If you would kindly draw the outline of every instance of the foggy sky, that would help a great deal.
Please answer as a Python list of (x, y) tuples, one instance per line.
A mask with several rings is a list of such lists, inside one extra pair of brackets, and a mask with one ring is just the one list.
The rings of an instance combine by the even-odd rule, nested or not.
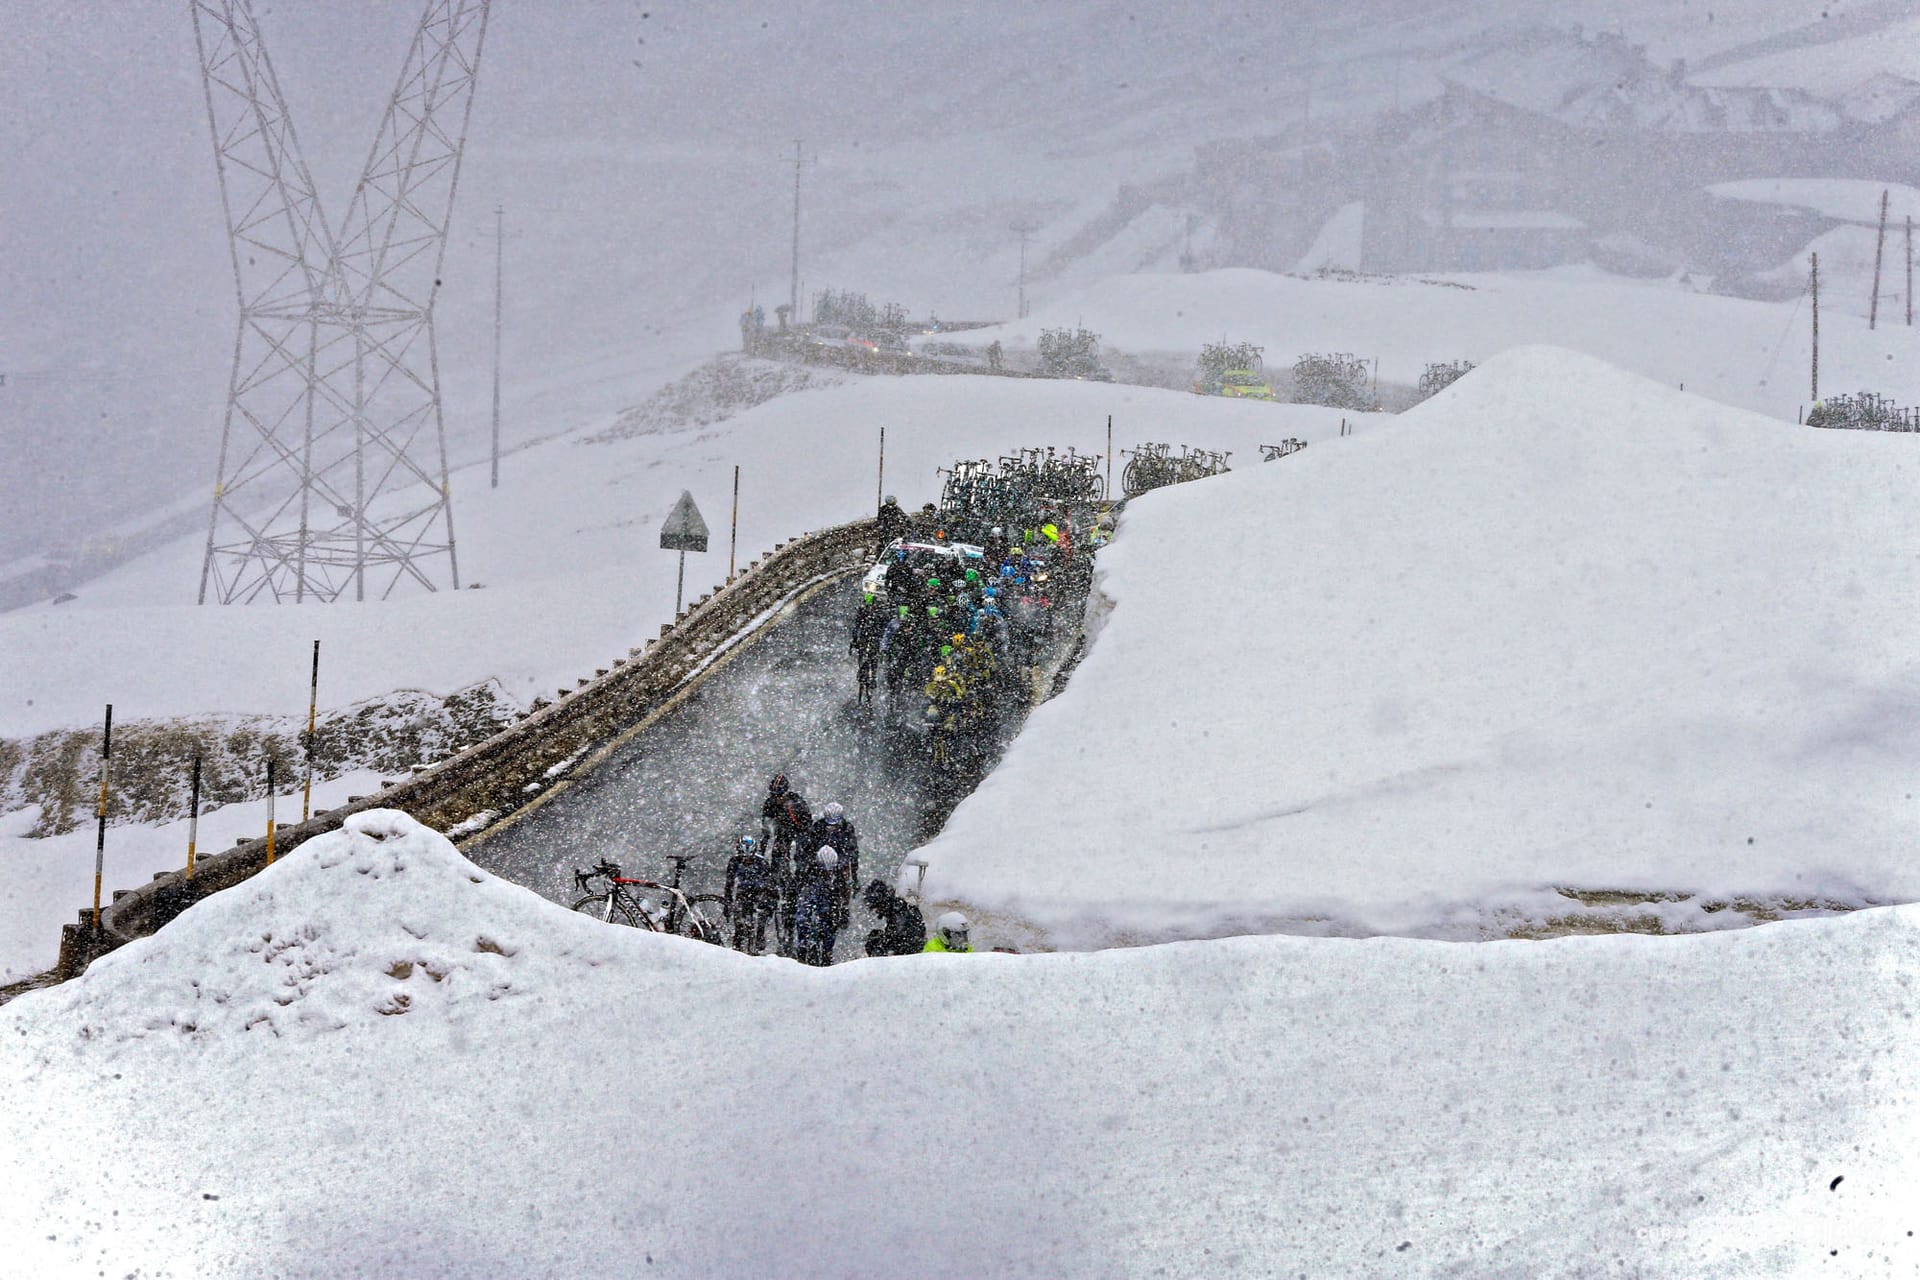
[[(765, 4), (495, 0), (437, 314), (450, 441), (456, 464), (483, 448), (491, 345), (493, 206), (505, 204), (509, 224), (508, 439), (557, 429), (630, 403), (638, 370), (667, 368), (732, 343), (731, 318), (751, 292), (766, 302), (786, 295), (792, 139), (807, 138), (809, 196), (802, 251), (809, 283), (856, 287), (948, 314), (1010, 314), (1013, 217), (1063, 222), (1128, 180), (1164, 176), (1210, 138), (1275, 129), (1303, 110), (1335, 113), (1380, 99), (1386, 67), (1442, 57), (1467, 36), (1531, 21), (1614, 23), (1662, 53), (1728, 49), (1817, 21), (1816, 10), (1884, 12), (1886, 5), (1743, 0), (1706, 6), (1656, 1), (1445, 5), (1380, 0), (1134, 6), (1099, 2), (912, 5), (860, 0)], [(0, 562), (211, 488), (237, 310), (188, 5), (10, 0), (0, 50), (0, 298)], [(420, 8), (413, 0), (257, 1), (256, 11), (329, 218), (341, 217)], [(872, 251), (885, 234), (912, 253)]]

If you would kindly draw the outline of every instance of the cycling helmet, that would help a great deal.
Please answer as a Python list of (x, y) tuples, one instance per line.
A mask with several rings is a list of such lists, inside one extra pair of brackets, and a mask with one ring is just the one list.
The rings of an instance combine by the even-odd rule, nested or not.
[(837, 802), (830, 802), (824, 806), (823, 813), (824, 821), (830, 825), (839, 825), (844, 819), (844, 813), (843, 806)]
[(929, 618), (936, 618), (940, 615), (940, 610), (938, 606), (928, 605), (927, 610)]
[(751, 856), (755, 855), (759, 852), (758, 843), (752, 835), (740, 837), (739, 844), (739, 852)]
[(909, 606), (901, 604), (898, 608), (899, 617), (902, 619), (908, 618), (910, 611)]
[[(950, 656), (952, 652), (952, 646), (949, 644), (943, 644), (940, 649), (940, 656), (943, 658)], [(944, 674), (944, 668), (936, 670), (935, 675), (938, 676)]]
[(776, 773), (769, 781), (768, 789), (770, 794), (777, 797), (786, 794), (789, 785), (787, 776), (783, 773)]
[(907, 554), (906, 549), (902, 548), (896, 550), (896, 560), (904, 563), (907, 558)]
[(884, 503), (897, 505), (897, 501), (895, 495), (889, 493), (884, 496)]
[(927, 581), (928, 588), (937, 589), (941, 586), (941, 580), (937, 577), (930, 577)]
[(993, 536), (1003, 536), (1003, 528), (1000, 526), (994, 526), (991, 531)]
[(864, 602), (870, 604), (874, 603), (876, 598), (875, 593), (871, 592), (866, 592), (864, 596)]
[(956, 910), (942, 914), (937, 923), (939, 935), (949, 950), (969, 950), (969, 921), (965, 915)]
[(831, 870), (837, 867), (839, 858), (836, 850), (830, 846), (824, 846), (816, 853), (816, 863), (823, 869)]
[(961, 633), (955, 633), (951, 639), (952, 646), (959, 646), (965, 643), (965, 636)]
[(969, 583), (976, 583), (979, 579), (979, 575), (978, 571), (972, 568), (965, 569), (964, 578)]

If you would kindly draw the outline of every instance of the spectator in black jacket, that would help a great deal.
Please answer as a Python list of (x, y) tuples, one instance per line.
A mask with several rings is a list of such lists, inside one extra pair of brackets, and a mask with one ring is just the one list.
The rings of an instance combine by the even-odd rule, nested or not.
[(867, 884), (862, 896), (865, 905), (880, 921), (879, 926), (869, 931), (866, 938), (866, 954), (871, 956), (908, 955), (920, 953), (926, 941), (926, 926), (919, 908), (895, 893), (882, 880), (876, 879)]

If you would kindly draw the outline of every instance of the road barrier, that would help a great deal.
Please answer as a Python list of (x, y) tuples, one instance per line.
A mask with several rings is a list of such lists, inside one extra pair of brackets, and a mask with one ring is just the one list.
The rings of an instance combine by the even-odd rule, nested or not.
[[(811, 583), (860, 567), (876, 553), (877, 523), (870, 519), (806, 535), (776, 547), (727, 584), (702, 597), (647, 643), (490, 738), (374, 794), (276, 830), (272, 836), (242, 841), (226, 852), (198, 858), (191, 879), (182, 872), (160, 872), (145, 887), (115, 892), (95, 927), (91, 908), (63, 927), (59, 961), (50, 978), (61, 982), (80, 974), (93, 959), (162, 927), (194, 902), (250, 878), (306, 840), (340, 827), (348, 815), (370, 808), (398, 808), (442, 832), (488, 811), (502, 818), (532, 800), (589, 749), (649, 715), (666, 703), (760, 617)], [(47, 985), (38, 978), (18, 986)]]

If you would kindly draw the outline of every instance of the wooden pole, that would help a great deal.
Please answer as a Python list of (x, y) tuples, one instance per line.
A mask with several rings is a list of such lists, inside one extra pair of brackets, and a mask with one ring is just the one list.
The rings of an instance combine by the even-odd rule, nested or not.
[(1877, 313), (1881, 276), (1889, 196), (1888, 190), (1883, 189), (1876, 242), (1875, 264), (1870, 305), (1870, 330), (1877, 328)]
[(733, 505), (730, 537), (729, 566), (727, 580), (730, 584), (735, 576), (735, 556), (737, 545), (737, 534), (739, 499), (740, 469), (737, 463), (734, 468), (733, 489)]
[(271, 866), (275, 859), (275, 799), (276, 779), (275, 760), (269, 756), (266, 767), (266, 797), (267, 805), (266, 828), (266, 863)]
[(197, 752), (193, 760), (190, 799), (190, 821), (186, 868), (187, 879), (192, 879), (194, 874), (197, 838), (198, 806), (201, 786), (202, 768), (202, 758)]
[(305, 783), (303, 799), (302, 822), (307, 821), (311, 815), (311, 797), (314, 769), (314, 742), (317, 719), (317, 693), (320, 647), (320, 641), (315, 638), (313, 645), (310, 687), (310, 710), (305, 742)]
[(1913, 327), (1913, 256), (1912, 239), (1913, 221), (1911, 215), (1905, 217), (1905, 289), (1906, 327)]
[(1818, 382), (1819, 320), (1818, 257), (1815, 252), (1811, 257), (1812, 330), (1811, 373), (1811, 389), (1810, 400), (1817, 404), (1819, 399)]
[(503, 206), (496, 205), (496, 286), (493, 358), (491, 461), (490, 487), (497, 489), (499, 480), (502, 315), (503, 311), (503, 249), (504, 239)]
[(104, 858), (104, 842), (106, 830), (111, 758), (111, 736), (112, 704), (106, 704), (103, 738), (101, 775), (97, 814), (96, 860), (92, 914), (93, 928), (97, 931), (100, 927)]

